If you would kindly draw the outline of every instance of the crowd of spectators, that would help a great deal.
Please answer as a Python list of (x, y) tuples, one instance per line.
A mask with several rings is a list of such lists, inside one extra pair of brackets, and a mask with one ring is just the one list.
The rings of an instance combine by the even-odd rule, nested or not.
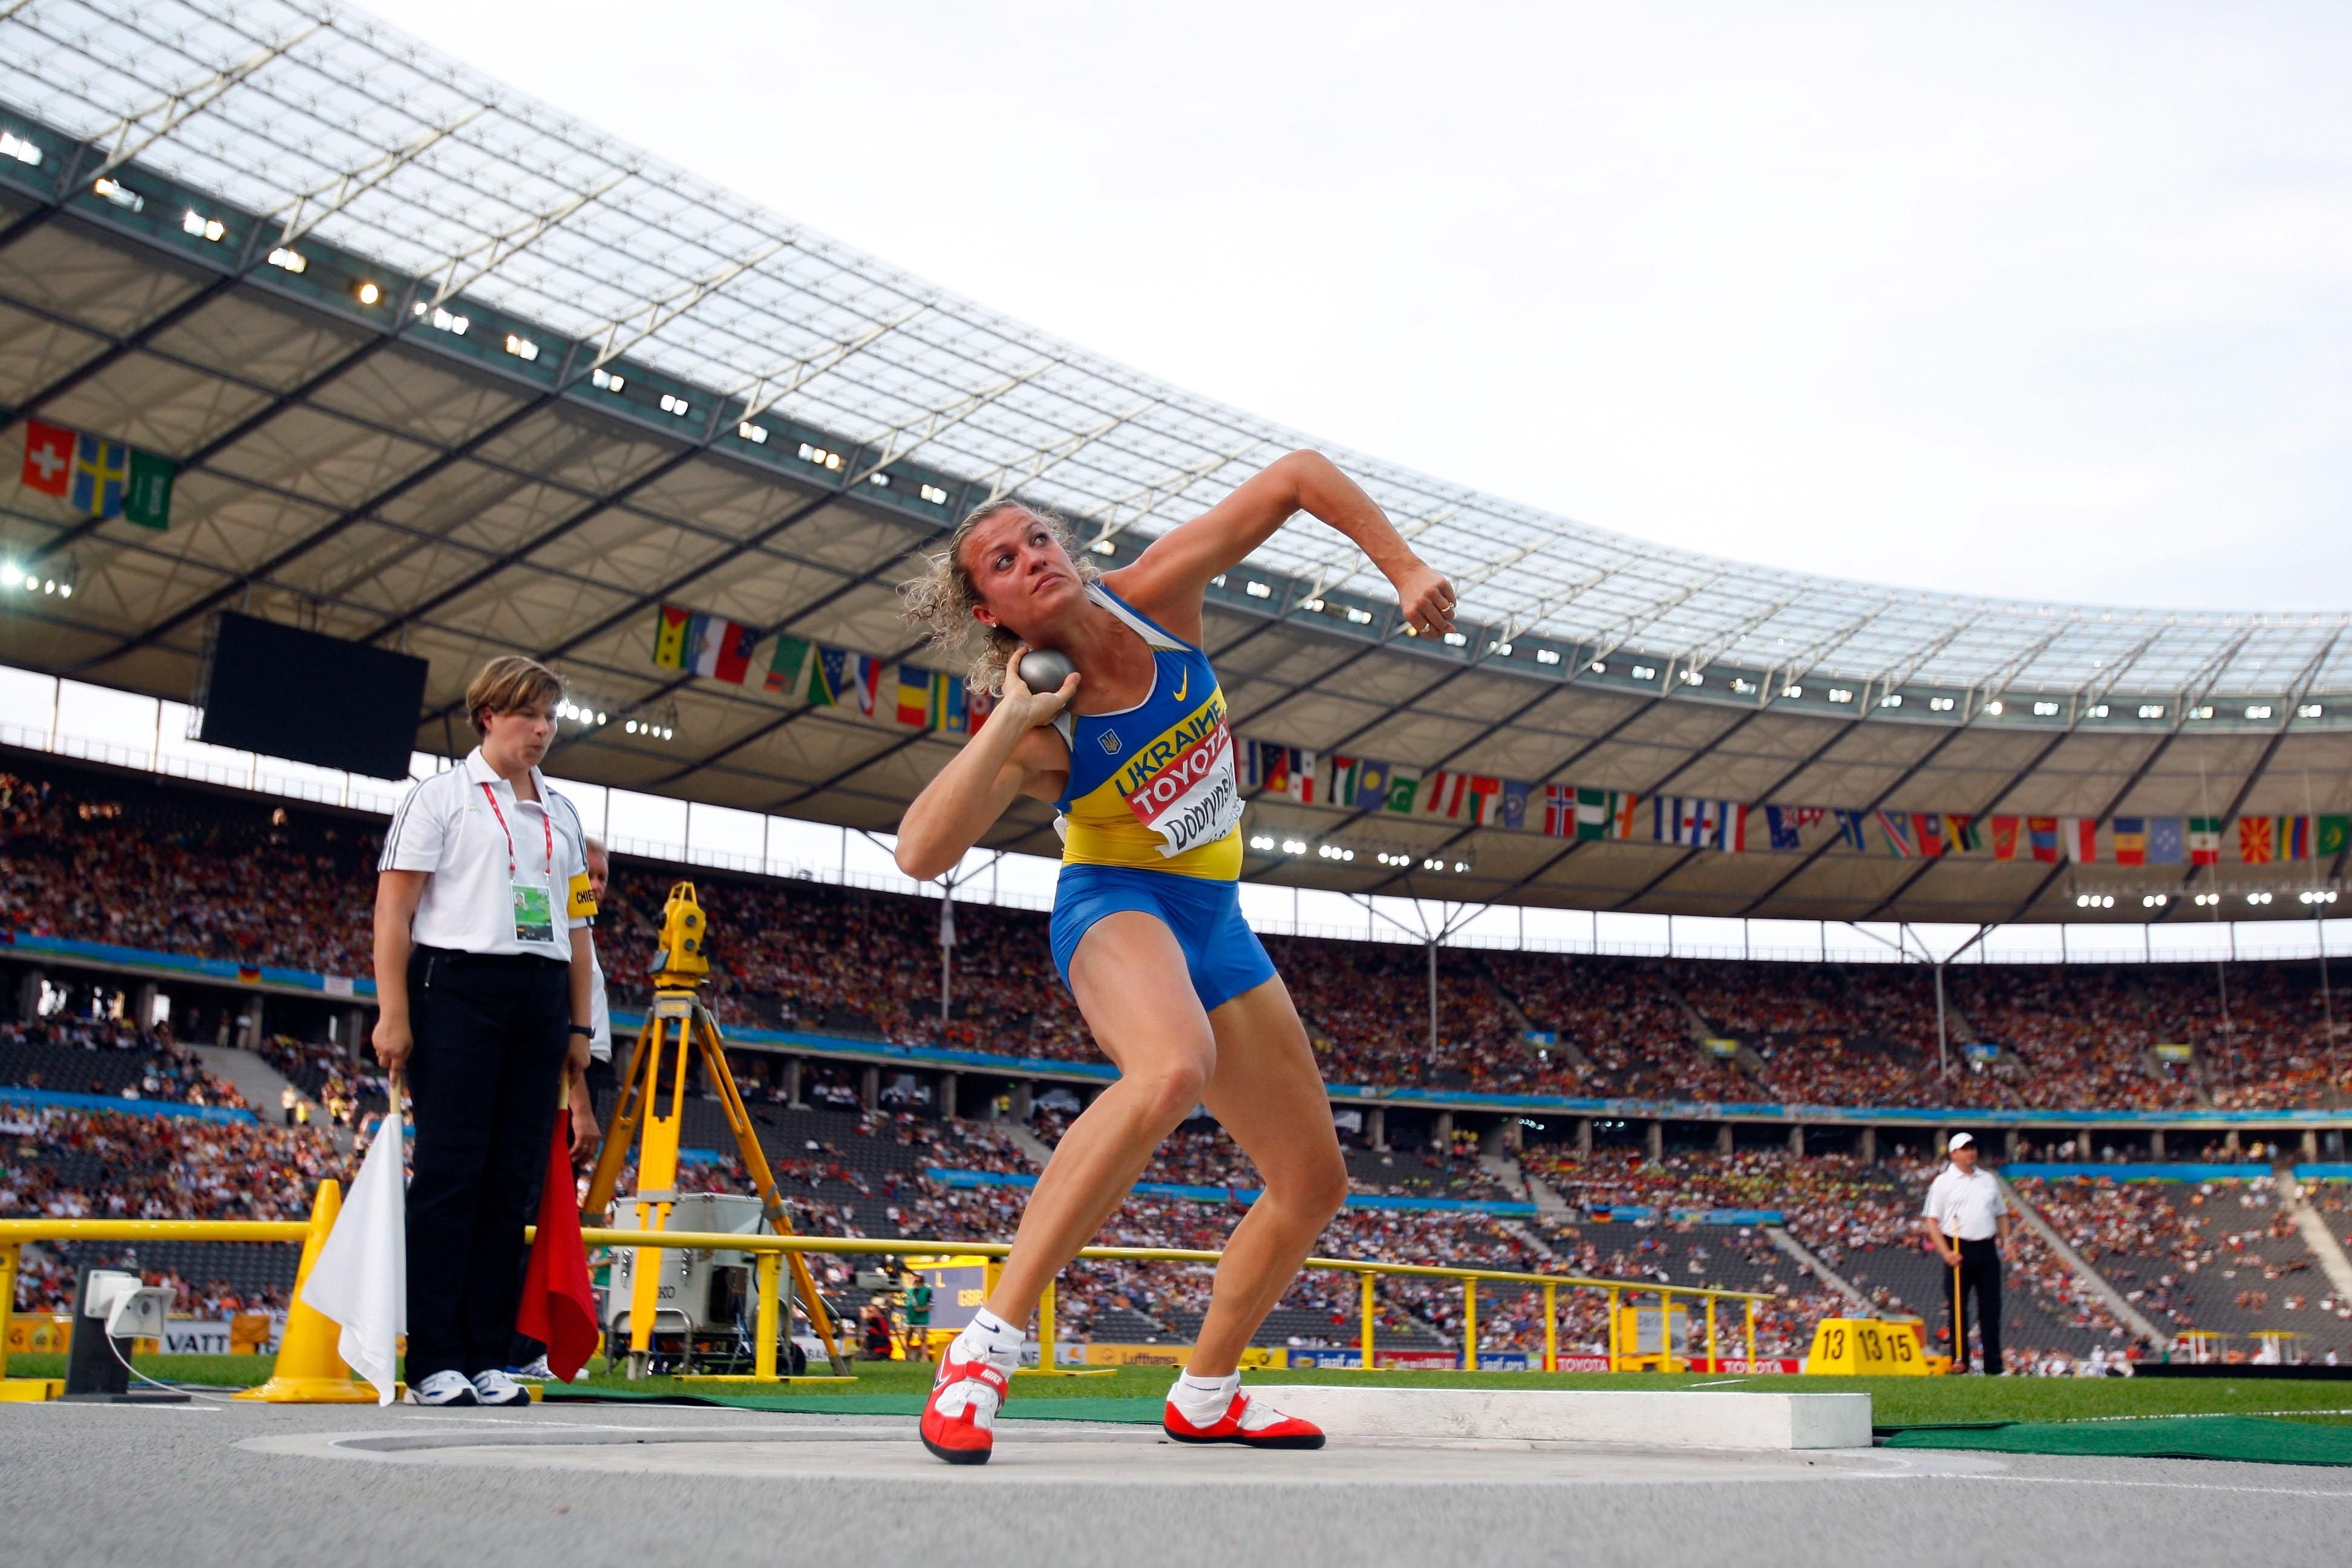
[[(2050, 1107), (2265, 1107), (2329, 1103), (2352, 1090), (2352, 1044), (2317, 973), (2293, 965), (2231, 964), (2225, 978), (2206, 966), (1955, 965), (1948, 970), (1941, 1056), (1932, 975), (1920, 966), (1576, 957), (1447, 948), (1437, 953), (1433, 1041), (1429, 953), (1419, 947), (1304, 938), (1268, 938), (1331, 1081), (1720, 1102)], [(376, 831), (352, 818), (241, 796), (59, 770), (48, 777), (0, 773), (0, 927), (336, 974), (366, 973)], [(695, 872), (715, 957), (707, 994), (722, 1023), (779, 1026), (1045, 1059), (1092, 1059), (1091, 1039), (1047, 958), (1043, 915), (986, 905), (959, 905), (944, 1013), (939, 902), (806, 881)], [(600, 952), (618, 997), (640, 996), (671, 869), (625, 860), (616, 869), (601, 920)], [(371, 1086), (346, 1073), (337, 1098), (370, 1104)], [(2157, 1045), (2189, 1047), (2187, 1063), (2158, 1058)]]
[[(2103, 1177), (2019, 1178), (2018, 1188), (2074, 1250), (2135, 1306), (2167, 1331), (2213, 1330), (2242, 1336), (2257, 1326), (2296, 1332), (2329, 1347), (2352, 1344), (2352, 1303), (2314, 1273), (2313, 1260), (2274, 1178), (2264, 1174), (2239, 1184), (2118, 1183)], [(2317, 1200), (2323, 1215), (2343, 1213), (2342, 1196), (2324, 1190)]]
[[(1349, 1161), (1349, 1190), (1359, 1194), (1444, 1199), (1516, 1199), (1520, 1197), (1481, 1165), (1475, 1137), (1466, 1134), (1449, 1146), (1432, 1145), (1418, 1151), (1355, 1151)], [(1220, 1124), (1205, 1115), (1184, 1122), (1161, 1143), (1140, 1179), (1144, 1182), (1251, 1191), (1261, 1185), (1256, 1167)], [(1038, 1110), (1032, 1121), (1036, 1136), (1050, 1146), (1058, 1142), (1072, 1118), (1059, 1110)]]
[(267, 1037), (257, 1053), (291, 1084), (315, 1100), (325, 1110), (331, 1121), (340, 1127), (353, 1127), (365, 1113), (380, 1113), (388, 1104), (389, 1079), (374, 1069), (373, 1055), (355, 1058), (337, 1044), (305, 1042), (282, 1034)]
[(364, 973), (370, 963), (373, 868), (381, 836), (331, 818), (253, 799), (125, 782), (93, 790), (0, 772), (0, 927), (126, 946), (347, 975)]
[(352, 1175), (350, 1161), (316, 1130), (279, 1128), (255, 1122), (218, 1122), (177, 1116), (149, 1116), (11, 1106), (0, 1089), (0, 1217), (297, 1220), (308, 1216), (319, 1181)]
[(140, 1028), (118, 1019), (79, 1016), (59, 1013), (0, 1026), (0, 1085), (205, 1106), (244, 1108), (247, 1102), (233, 1086), (206, 1071), (195, 1053), (173, 1041), (168, 1027)]

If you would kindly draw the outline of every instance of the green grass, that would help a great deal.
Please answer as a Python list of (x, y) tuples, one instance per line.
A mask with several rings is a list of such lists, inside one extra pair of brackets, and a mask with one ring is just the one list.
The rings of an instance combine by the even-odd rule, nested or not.
[[(268, 1380), (275, 1359), (268, 1355), (152, 1355), (138, 1356), (133, 1363), (141, 1373), (160, 1381), (217, 1387), (247, 1387)], [(7, 1357), (8, 1376), (61, 1378), (67, 1374), (67, 1355), (60, 1353), (16, 1353)]]
[[(1760, 1376), (1734, 1379), (1690, 1374), (1392, 1373), (1303, 1369), (1253, 1372), (1248, 1381), (1417, 1387), (1677, 1389), (1696, 1387), (1801, 1392), (1862, 1391), (1874, 1395), (1874, 1421), (1881, 1426), (1997, 1421), (2060, 1420), (2191, 1414), (2237, 1414), (2352, 1410), (2352, 1383), (2184, 1379), (1891, 1378)], [(1169, 1367), (1119, 1367), (1105, 1377), (1015, 1379), (1013, 1405), (1047, 1399), (1135, 1399), (1161, 1397), (1175, 1373)], [(267, 1356), (154, 1356), (140, 1358), (140, 1369), (159, 1380), (220, 1386), (247, 1386), (267, 1380), (271, 1362)], [(804, 1384), (778, 1392), (810, 1400), (842, 1395), (919, 1395), (929, 1388), (932, 1368), (918, 1363), (859, 1363), (854, 1384)], [(633, 1383), (595, 1364), (576, 1388), (604, 1387), (637, 1394), (723, 1394), (752, 1392), (744, 1384), (699, 1384), (662, 1377)], [(64, 1356), (18, 1354), (8, 1361), (10, 1375), (62, 1377)], [(2319, 1414), (2313, 1420), (2352, 1425), (2352, 1417)]]

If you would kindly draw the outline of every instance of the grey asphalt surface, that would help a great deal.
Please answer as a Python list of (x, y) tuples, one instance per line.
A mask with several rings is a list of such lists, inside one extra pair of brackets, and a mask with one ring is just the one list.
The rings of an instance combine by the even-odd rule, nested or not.
[(472, 1412), (200, 1405), (178, 1407), (0, 1405), (0, 1566), (168, 1563), (174, 1568), (399, 1564), (725, 1564), (912, 1559), (971, 1568), (1086, 1563), (1296, 1568), (1301, 1563), (1859, 1564), (2148, 1563), (2334, 1559), (2352, 1527), (2352, 1472), (2311, 1468), (1922, 1453), (1740, 1457), (1577, 1451), (1528, 1445), (1335, 1443), (1317, 1454), (1259, 1454), (1167, 1445), (1148, 1429), (1008, 1423), (989, 1467), (954, 1469), (929, 1459), (908, 1421), (636, 1406)]

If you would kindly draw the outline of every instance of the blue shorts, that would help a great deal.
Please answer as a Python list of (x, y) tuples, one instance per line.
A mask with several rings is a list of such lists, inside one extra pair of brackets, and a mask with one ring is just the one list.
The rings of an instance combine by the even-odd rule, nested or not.
[(1190, 979), (1204, 1011), (1210, 1011), (1275, 977), (1276, 971), (1263, 947), (1240, 913), (1237, 883), (1132, 868), (1082, 864), (1061, 868), (1049, 931), (1054, 959), (1064, 982), (1068, 984), (1071, 962), (1082, 938), (1096, 921), (1111, 913), (1131, 910), (1150, 914), (1170, 928), (1185, 957)]

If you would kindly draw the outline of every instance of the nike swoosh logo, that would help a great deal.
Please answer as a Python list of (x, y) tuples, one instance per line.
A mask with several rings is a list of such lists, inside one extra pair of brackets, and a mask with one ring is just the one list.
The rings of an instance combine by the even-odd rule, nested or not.
[(1178, 690), (1174, 694), (1172, 700), (1180, 702), (1184, 700), (1189, 687), (1189, 667), (1184, 669)]

